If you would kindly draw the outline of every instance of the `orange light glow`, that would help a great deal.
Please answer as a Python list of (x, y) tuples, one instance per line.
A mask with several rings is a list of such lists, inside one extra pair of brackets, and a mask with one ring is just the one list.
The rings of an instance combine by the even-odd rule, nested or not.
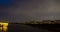
[(6, 23), (0, 22), (0, 30), (7, 31), (8, 27), (8, 23)]

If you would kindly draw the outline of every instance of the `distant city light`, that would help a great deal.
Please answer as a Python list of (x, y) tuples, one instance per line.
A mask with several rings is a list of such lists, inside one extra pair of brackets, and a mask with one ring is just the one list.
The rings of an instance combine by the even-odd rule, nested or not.
[(0, 31), (5, 31), (6, 32), (8, 28), (8, 23), (3, 22), (5, 23), (1, 22), (0, 22), (0, 29), (1, 27)]

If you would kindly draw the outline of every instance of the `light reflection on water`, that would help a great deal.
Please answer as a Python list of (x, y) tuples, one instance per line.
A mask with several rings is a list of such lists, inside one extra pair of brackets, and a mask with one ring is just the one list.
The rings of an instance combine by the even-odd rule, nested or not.
[(0, 23), (0, 32), (7, 32), (8, 28), (8, 23)]
[(6, 32), (8, 28), (6, 27), (0, 27), (0, 31), (5, 31)]

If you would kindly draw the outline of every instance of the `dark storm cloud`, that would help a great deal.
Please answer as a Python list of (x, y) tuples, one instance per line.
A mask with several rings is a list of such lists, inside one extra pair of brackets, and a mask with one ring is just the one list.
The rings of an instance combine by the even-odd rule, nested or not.
[(5, 10), (8, 12), (8, 20), (12, 22), (12, 21), (15, 22), (24, 21), (28, 20), (26, 21), (33, 20), (51, 20), (60, 19), (60, 14), (59, 16), (60, 12), (60, 0), (13, 0), (12, 3), (13, 1), (13, 5), (9, 7), (7, 7), (9, 8)]
[(0, 0), (0, 20), (7, 20), (8, 18), (8, 12), (7, 14), (8, 10), (7, 12), (7, 7), (11, 5), (11, 4), (10, 0)]

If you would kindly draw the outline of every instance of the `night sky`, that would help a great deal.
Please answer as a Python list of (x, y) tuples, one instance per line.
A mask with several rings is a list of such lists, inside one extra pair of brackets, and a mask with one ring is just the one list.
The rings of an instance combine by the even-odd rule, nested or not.
[(60, 0), (0, 0), (0, 19), (3, 20), (8, 20), (10, 22), (20, 22), (32, 20), (60, 20)]

